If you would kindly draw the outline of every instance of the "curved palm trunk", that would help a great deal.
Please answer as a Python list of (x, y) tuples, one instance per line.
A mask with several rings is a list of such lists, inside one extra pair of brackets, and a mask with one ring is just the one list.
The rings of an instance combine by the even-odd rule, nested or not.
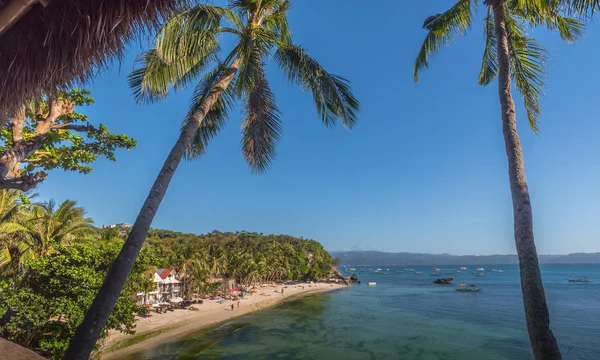
[(211, 91), (194, 117), (194, 121), (190, 121), (184, 128), (161, 169), (122, 249), (112, 266), (86, 316), (73, 337), (63, 359), (74, 360), (84, 360), (88, 359), (110, 314), (113, 309), (147, 235), (150, 226), (172, 178), (194, 135), (199, 128), (205, 116), (234, 78), (239, 66), (239, 62), (237, 58), (229, 68), (225, 70), (223, 76)]
[(550, 319), (543, 286), (533, 234), (532, 212), (528, 187), (526, 182), (522, 152), (516, 125), (515, 107), (511, 92), (511, 79), (509, 66), (509, 50), (505, 11), (501, 1), (496, 1), (493, 7), (496, 37), (497, 37), (499, 94), (502, 113), (502, 125), (508, 159), (509, 177), (513, 204), (515, 241), (519, 260), (522, 294), (528, 331), (535, 359), (540, 360), (553, 360), (562, 359), (558, 344), (550, 328)]

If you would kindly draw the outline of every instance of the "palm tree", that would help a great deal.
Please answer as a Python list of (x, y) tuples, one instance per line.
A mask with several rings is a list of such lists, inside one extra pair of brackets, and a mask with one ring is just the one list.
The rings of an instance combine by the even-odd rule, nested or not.
[(15, 224), (11, 231), (21, 233), (26, 237), (28, 242), (33, 246), (36, 252), (37, 256), (44, 256), (53, 250), (55, 245), (69, 245), (75, 241), (88, 240), (92, 235), (96, 234), (96, 230), (92, 227), (93, 220), (85, 216), (86, 212), (84, 208), (78, 207), (76, 202), (71, 200), (66, 200), (57, 207), (54, 199), (44, 203), (34, 205), (27, 217), (23, 218)]
[(0, 192), (0, 276), (8, 278), (12, 278), (16, 281), (19, 274), (25, 261), (33, 256), (33, 252), (29, 243), (24, 240), (23, 234), (13, 231), (27, 214), (29, 209), (27, 201), (23, 201), (24, 197), (23, 193), (17, 190), (12, 190), (2, 189)]
[[(576, 20), (563, 17), (556, 1), (540, 0), (484, 0), (484, 4), (487, 8), (487, 15), (484, 22), (485, 42), (483, 62), (478, 81), (482, 85), (488, 85), (494, 78), (498, 78), (502, 125), (507, 154), (514, 215), (514, 233), (520, 268), (522, 293), (529, 336), (535, 358), (539, 360), (561, 359), (559, 347), (550, 327), (550, 319), (534, 241), (531, 203), (524, 170), (522, 151), (516, 125), (516, 114), (511, 87), (513, 80), (518, 91), (522, 94), (529, 123), (535, 133), (538, 129), (538, 117), (541, 111), (540, 100), (544, 84), (546, 51), (536, 40), (526, 34), (526, 27), (545, 26), (552, 30), (557, 30), (565, 41), (574, 42), (582, 33), (583, 25)], [(418, 72), (428, 66), (429, 56), (445, 44), (449, 44), (456, 34), (465, 34), (471, 24), (476, 0), (459, 0), (448, 11), (427, 18), (423, 26), (428, 33), (417, 57), (414, 68), (414, 81), (418, 82)]]
[[(339, 119), (349, 129), (356, 123), (359, 104), (352, 93), (347, 80), (329, 73), (300, 47), (292, 43), (286, 15), (291, 4), (289, 0), (230, 0), (227, 7), (208, 5), (197, 5), (167, 21), (158, 34), (154, 48), (143, 55), (141, 62), (142, 66), (130, 75), (130, 82), (137, 100), (142, 102), (165, 98), (171, 87), (182, 88), (200, 76), (188, 114), (185, 119), (178, 139), (167, 158), (135, 222), (127, 241), (113, 265), (83, 322), (72, 339), (65, 355), (68, 359), (87, 359), (114, 305), (145, 239), (149, 228), (175, 171), (183, 157), (194, 158), (202, 154), (211, 138), (217, 135), (227, 118), (229, 108), (234, 101), (241, 100), (244, 110), (244, 118), (242, 122), (242, 151), (251, 169), (260, 173), (265, 171), (275, 156), (275, 146), (281, 131), (280, 114), (266, 76), (266, 61), (274, 58), (290, 81), (311, 92), (319, 115), (326, 126), (334, 126)], [(222, 58), (218, 36), (224, 33), (235, 36), (237, 41), (233, 49)]]

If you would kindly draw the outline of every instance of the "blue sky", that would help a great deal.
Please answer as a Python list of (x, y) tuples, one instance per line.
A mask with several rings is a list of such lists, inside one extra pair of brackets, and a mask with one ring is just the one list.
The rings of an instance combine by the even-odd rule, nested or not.
[[(511, 205), (496, 83), (484, 88), (476, 83), (483, 45), (480, 13), (470, 33), (433, 58), (430, 69), (421, 74), (419, 85), (412, 82), (412, 63), (426, 32), (420, 28), (425, 17), (444, 10), (450, 2), (379, 0), (376, 7), (359, 0), (295, 1), (290, 15), (294, 39), (331, 72), (349, 78), (361, 105), (360, 122), (351, 132), (341, 127), (327, 129), (320, 124), (309, 94), (291, 87), (273, 63), (268, 78), (276, 95), (284, 124), (276, 162), (266, 174), (259, 176), (251, 174), (240, 153), (240, 109), (233, 110), (228, 126), (210, 146), (204, 159), (181, 163), (152, 227), (195, 233), (244, 230), (268, 233), (282, 233), (319, 239), (329, 251), (349, 249), (467, 254), (514, 253)], [(536, 240), (539, 253), (600, 252), (600, 123), (597, 118), (600, 73), (594, 69), (600, 58), (598, 26), (589, 26), (585, 38), (576, 45), (563, 44), (557, 35), (539, 29), (532, 33), (549, 48), (551, 58), (540, 135), (534, 135), (529, 129), (517, 94), (518, 120), (533, 205)], [(163, 161), (177, 137), (180, 122), (187, 109), (190, 91), (171, 95), (166, 102), (153, 105), (136, 105), (125, 80), (141, 45), (134, 44), (125, 62), (101, 73), (90, 87), (97, 104), (84, 110), (94, 123), (102, 122), (113, 131), (126, 133), (138, 141), (137, 149), (117, 153), (117, 162), (98, 161), (92, 174), (84, 176), (55, 170), (38, 190), (42, 199), (73, 199), (86, 208), (97, 225), (118, 222), (133, 222)]]

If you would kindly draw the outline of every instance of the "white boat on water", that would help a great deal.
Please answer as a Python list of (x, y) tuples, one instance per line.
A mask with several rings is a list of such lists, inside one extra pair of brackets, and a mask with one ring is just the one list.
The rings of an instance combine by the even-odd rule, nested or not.
[(349, 271), (356, 271), (356, 269), (354, 268), (349, 268)]
[(375, 286), (376, 284), (376, 282), (368, 282), (368, 285), (371, 286)]
[(570, 282), (592, 282), (592, 280), (586, 277), (582, 277), (580, 278), (573, 278), (567, 280)]
[(492, 272), (503, 273), (503, 270), (501, 269), (493, 269), (491, 270)]
[(425, 274), (421, 271), (416, 271), (415, 274), (418, 275), (422, 275)]
[(475, 270), (480, 271), (485, 271), (485, 269), (483, 268), (478, 268)]
[(434, 268), (431, 270), (435, 273), (442, 271), (438, 268)]
[(459, 270), (464, 271), (468, 269), (465, 267), (459, 267)]

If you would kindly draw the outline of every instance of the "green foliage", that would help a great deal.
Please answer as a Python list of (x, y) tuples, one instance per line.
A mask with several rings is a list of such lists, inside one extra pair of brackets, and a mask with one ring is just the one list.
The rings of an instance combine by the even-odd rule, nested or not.
[(157, 267), (179, 266), (185, 295), (195, 292), (205, 293), (211, 291), (210, 278), (222, 275), (232, 277), (244, 284), (250, 284), (266, 281), (304, 280), (317, 280), (329, 276), (335, 261), (327, 251), (317, 241), (298, 238), (286, 235), (266, 235), (242, 231), (234, 233), (229, 232), (223, 233), (216, 231), (203, 235), (184, 234), (163, 230), (150, 230), (150, 237), (143, 247), (161, 262)]
[[(116, 257), (120, 248), (120, 243), (99, 247), (95, 245), (79, 243), (69, 247), (57, 246), (56, 252), (41, 258), (28, 261), (25, 266), (26, 271), (16, 290), (6, 289), (0, 293), (0, 302), (5, 308), (9, 307), (17, 313), (7, 325), (0, 329), (7, 334), (9, 338), (30, 347), (46, 349), (53, 360), (61, 358), (68, 345), (69, 340), (82, 320), (85, 312), (93, 300), (112, 262)], [(101, 336), (105, 337), (111, 328), (127, 333), (132, 333), (136, 314), (145, 310), (135, 305), (136, 300), (130, 295), (138, 289), (143, 270), (149, 265), (143, 261), (152, 261), (151, 257), (141, 256), (138, 260)]]
[[(38, 177), (43, 179), (47, 176), (47, 172), (56, 169), (61, 169), (67, 171), (75, 171), (86, 174), (92, 171), (91, 164), (101, 156), (115, 162), (115, 151), (120, 148), (131, 149), (136, 146), (136, 141), (123, 134), (114, 134), (108, 131), (107, 127), (101, 124), (94, 126), (90, 124), (87, 115), (75, 111), (72, 107), (78, 107), (92, 105), (94, 101), (88, 90), (78, 89), (58, 92), (57, 101), (64, 101), (72, 109), (58, 117), (45, 137), (41, 148), (25, 159), (18, 175), (22, 177), (34, 174)], [(26, 113), (27, 119), (22, 128), (23, 139), (27, 141), (36, 136), (35, 132), (38, 120), (45, 119), (49, 113), (49, 99), (42, 99), (28, 106)], [(14, 147), (12, 128), (8, 123), (4, 128), (0, 129), (0, 154)]]
[[(226, 7), (204, 4), (198, 4), (167, 21), (161, 29), (155, 40), (154, 48), (143, 54), (139, 60), (139, 67), (130, 74), (129, 81), (137, 102), (151, 102), (165, 99), (171, 88), (179, 90), (199, 78), (184, 125), (202, 120), (186, 155), (188, 159), (196, 158), (204, 152), (210, 140), (215, 137), (224, 126), (230, 108), (234, 101), (239, 101), (243, 104), (242, 137), (241, 146), (243, 154), (252, 171), (265, 172), (275, 158), (277, 142), (281, 134), (281, 123), (274, 95), (266, 78), (266, 65), (274, 58), (291, 82), (311, 91), (318, 115), (325, 126), (332, 126), (339, 120), (349, 129), (356, 123), (359, 103), (352, 93), (348, 80), (328, 72), (301, 48), (293, 44), (287, 19), (290, 0), (231, 0)], [(233, 36), (235, 43), (229, 51), (220, 48), (220, 36), (225, 33)], [(234, 68), (237, 73), (227, 88), (216, 88), (216, 84)], [(214, 90), (220, 92), (218, 101), (208, 109), (204, 109), (205, 101)]]
[[(577, 20), (562, 15), (568, 9), (559, 1), (533, 0), (507, 0), (502, 6), (506, 15), (510, 68), (510, 73), (517, 89), (522, 95), (530, 126), (535, 133), (539, 131), (538, 122), (541, 111), (541, 99), (545, 85), (546, 71), (545, 66), (548, 58), (546, 49), (534, 39), (527, 34), (527, 29), (543, 26), (559, 33), (564, 40), (570, 43), (577, 41), (583, 34), (583, 24)], [(418, 82), (419, 71), (428, 67), (430, 56), (438, 51), (442, 46), (451, 44), (457, 35), (464, 35), (471, 26), (474, 9), (479, 2), (473, 0), (459, 0), (446, 12), (426, 18), (423, 28), (428, 32), (414, 64), (414, 81)], [(496, 30), (492, 7), (487, 5), (487, 15), (484, 21), (484, 29), (485, 47), (478, 82), (482, 85), (488, 85), (498, 74), (498, 60)]]

